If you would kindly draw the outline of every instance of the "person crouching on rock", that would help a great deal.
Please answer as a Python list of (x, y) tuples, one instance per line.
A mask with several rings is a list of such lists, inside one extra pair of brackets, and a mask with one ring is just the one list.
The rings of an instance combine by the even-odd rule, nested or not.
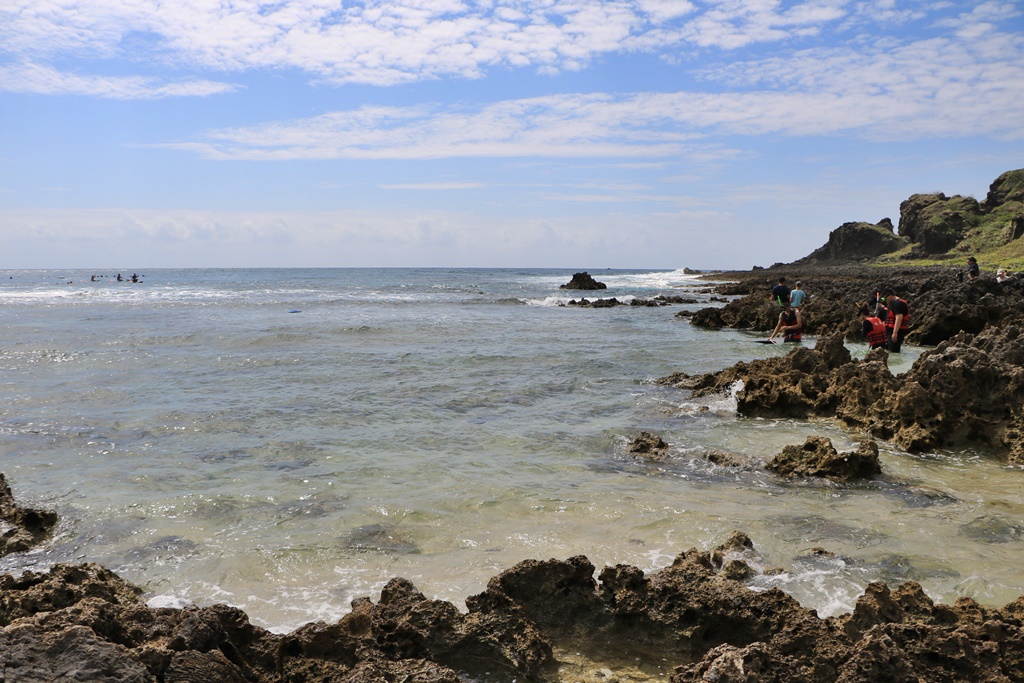
[(888, 351), (897, 353), (901, 352), (901, 345), (909, 329), (910, 321), (909, 307), (906, 301), (896, 296), (890, 288), (885, 288), (881, 293), (886, 302), (888, 310), (885, 322), (885, 326), (888, 339)]
[(782, 333), (784, 342), (801, 342), (802, 318), (800, 311), (792, 306), (787, 299), (784, 303), (784, 310), (780, 313), (777, 325), (768, 339), (772, 341), (777, 334)]
[(882, 320), (873, 313), (869, 306), (865, 304), (859, 308), (859, 314), (863, 324), (863, 332), (871, 349), (884, 348), (888, 345), (888, 338), (885, 326)]

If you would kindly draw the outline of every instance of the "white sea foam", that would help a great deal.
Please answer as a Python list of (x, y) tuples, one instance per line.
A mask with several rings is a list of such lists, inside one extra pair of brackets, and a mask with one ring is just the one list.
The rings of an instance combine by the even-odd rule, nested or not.
[(173, 595), (154, 595), (145, 602), (147, 606), (154, 609), (168, 608), (177, 609), (183, 609), (192, 606), (194, 602), (186, 598)]

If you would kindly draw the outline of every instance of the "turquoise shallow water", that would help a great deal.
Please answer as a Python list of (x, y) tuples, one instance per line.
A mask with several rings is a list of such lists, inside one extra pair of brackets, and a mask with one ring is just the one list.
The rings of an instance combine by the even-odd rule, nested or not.
[[(765, 459), (812, 433), (831, 437), (839, 449), (853, 448), (860, 436), (829, 422), (741, 420), (728, 397), (697, 403), (651, 380), (676, 371), (705, 372), (789, 349), (755, 344), (749, 333), (695, 329), (675, 313), (711, 305), (708, 286), (680, 272), (592, 271), (610, 288), (589, 298), (679, 294), (699, 299), (693, 306), (580, 309), (558, 305), (581, 295), (558, 290), (572, 270), (325, 269), (321, 270), (157, 270), (144, 273), (140, 284), (90, 280), (90, 271), (7, 271), (0, 273), (0, 377), (6, 398), (0, 409), (0, 465), (21, 501), (60, 512), (59, 534), (44, 548), (0, 560), (0, 570), (41, 569), (56, 561), (98, 560), (146, 588), (153, 604), (224, 601), (242, 607), (262, 626), (284, 631), (314, 619), (337, 619), (356, 596), (373, 596), (391, 576), (409, 577), (426, 594), (457, 602), (482, 589), (489, 577), (523, 559), (588, 555), (596, 564), (626, 562), (654, 570), (688, 547), (713, 548), (737, 528), (750, 534), (765, 566), (783, 566), (791, 571), (754, 580), (754, 586), (778, 585), (824, 615), (849, 609), (867, 581), (918, 579), (932, 596), (949, 602), (962, 593), (998, 605), (1023, 594), (1021, 474), (976, 451), (911, 455), (882, 443), (885, 480), (855, 487), (783, 482), (766, 471), (720, 469), (699, 457), (706, 448), (729, 450)], [(661, 464), (637, 462), (625, 452), (626, 442), (640, 430), (656, 431), (672, 445), (672, 458)], [(809, 561), (800, 556), (812, 546), (825, 546), (840, 556)], [(893, 370), (906, 370), (921, 350), (908, 349)]]

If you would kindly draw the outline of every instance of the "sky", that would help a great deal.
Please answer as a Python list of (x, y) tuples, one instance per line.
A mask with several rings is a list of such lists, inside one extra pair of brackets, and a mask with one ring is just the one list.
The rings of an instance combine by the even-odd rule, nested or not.
[(1008, 170), (1024, 167), (1024, 0), (946, 1), (914, 0), (396, 0), (0, 0), (0, 268), (367, 267), (745, 268), (795, 260), (826, 243), (830, 231), (849, 221), (898, 220), (900, 203), (916, 192), (984, 197), (992, 180)]

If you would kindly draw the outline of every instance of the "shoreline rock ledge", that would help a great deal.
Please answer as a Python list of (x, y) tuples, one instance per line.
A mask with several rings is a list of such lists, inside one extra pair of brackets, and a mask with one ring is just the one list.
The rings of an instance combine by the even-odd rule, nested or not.
[[(610, 652), (646, 653), (671, 669), (670, 683), (722, 682), (1021, 681), (1024, 670), (1024, 597), (1000, 609), (985, 609), (970, 598), (959, 598), (953, 606), (935, 604), (914, 581), (892, 589), (882, 583), (870, 583), (851, 614), (823, 619), (777, 588), (754, 591), (742, 582), (760, 562), (748, 536), (738, 532), (710, 553), (692, 549), (678, 555), (671, 565), (648, 575), (634, 566), (618, 565), (599, 571), (582, 555), (565, 560), (525, 561), (491, 579), (484, 592), (467, 599), (465, 614), (449, 602), (428, 599), (407, 580), (395, 578), (386, 585), (377, 604), (366, 598), (354, 600), (351, 612), (335, 623), (312, 622), (288, 634), (274, 634), (250, 623), (244, 612), (229, 606), (150, 608), (141, 601), (142, 590), (96, 564), (58, 565), (45, 574), (0, 575), (0, 680), (33, 683), (72, 680), (129, 683), (187, 682), (320, 683), (515, 681), (551, 682), (617, 680), (603, 657)], [(587, 653), (587, 672), (562, 678), (558, 650)]]
[[(24, 507), (17, 504), (4, 474), (0, 472), (0, 557), (11, 553), (26, 551), (44, 541), (51, 533), (58, 520), (57, 514), (51, 511)], [(4, 681), (0, 676), (0, 682)]]

